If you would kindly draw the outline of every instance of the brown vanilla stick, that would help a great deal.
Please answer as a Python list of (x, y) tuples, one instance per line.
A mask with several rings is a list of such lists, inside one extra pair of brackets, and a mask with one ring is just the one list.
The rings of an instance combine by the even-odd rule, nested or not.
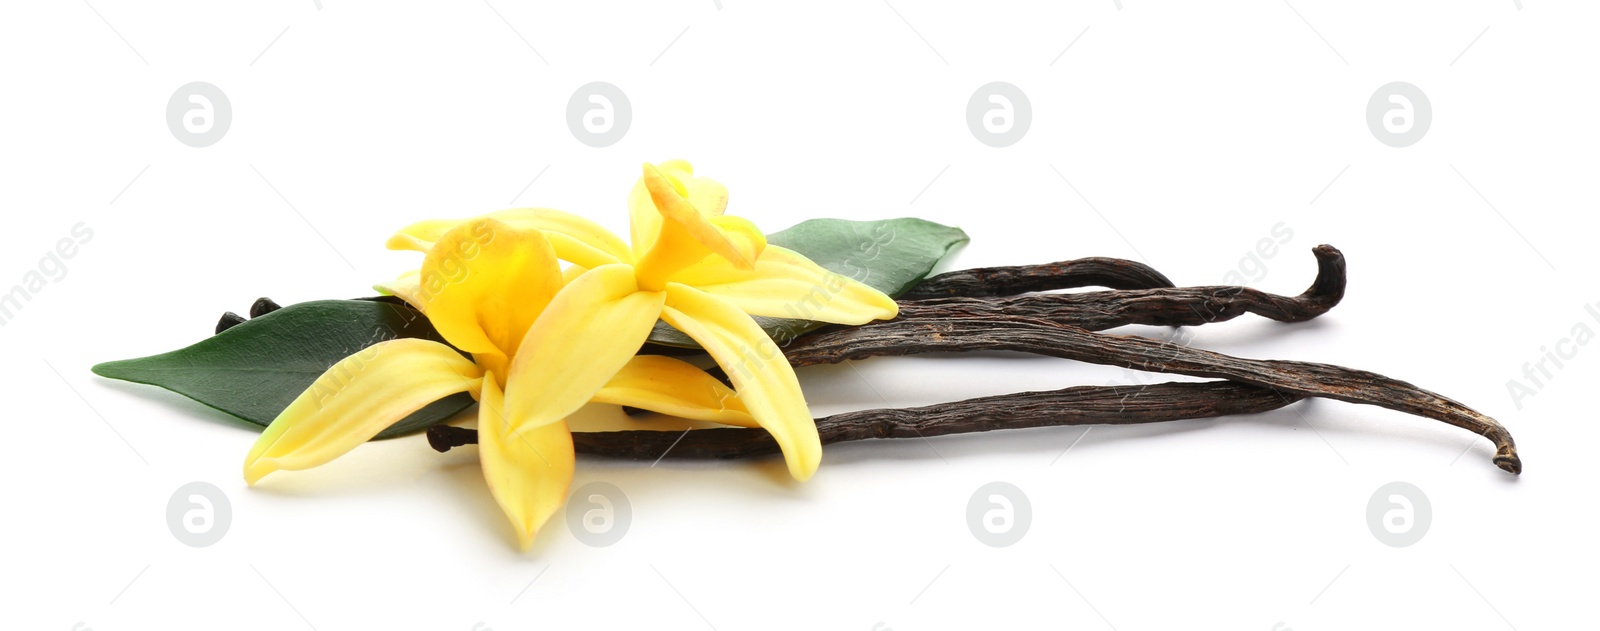
[[(1058, 390), (997, 395), (913, 408), (878, 409), (841, 413), (815, 420), (823, 444), (879, 438), (909, 438), (1036, 427), (1105, 424), (1137, 424), (1258, 413), (1283, 407), (1303, 398), (1269, 389), (1225, 381), (1190, 383), (1162, 383), (1140, 386), (1080, 386)], [(635, 430), (573, 433), (577, 452), (610, 457), (653, 460), (662, 457), (692, 459), (727, 459), (777, 454), (780, 449), (765, 429), (718, 428), (687, 431)], [(427, 431), (430, 444), (439, 451), (477, 442), (476, 430), (437, 425)]]
[(905, 319), (972, 317), (1018, 317), (1044, 320), (1095, 331), (1131, 324), (1167, 326), (1191, 326), (1230, 320), (1248, 312), (1280, 322), (1299, 322), (1312, 319), (1325, 313), (1342, 300), (1346, 286), (1346, 262), (1341, 252), (1330, 245), (1320, 245), (1312, 249), (1318, 261), (1318, 273), (1312, 285), (1297, 297), (1281, 296), (1242, 286), (1212, 286), (1095, 291), (1065, 294), (1027, 294), (1018, 296), (942, 298), (899, 302), (901, 317)]
[(1003, 296), (1051, 290), (1095, 286), (1117, 289), (1169, 288), (1175, 286), (1165, 275), (1145, 264), (1129, 260), (1101, 257), (1090, 257), (1045, 264), (978, 268), (953, 271), (927, 278), (899, 297), (900, 300), (917, 300), (933, 298)]
[(1226, 379), (1304, 397), (1317, 397), (1378, 406), (1438, 420), (1476, 433), (1496, 444), (1494, 463), (1510, 473), (1520, 473), (1521, 465), (1512, 436), (1497, 421), (1453, 400), (1404, 382), (1366, 371), (1310, 362), (1244, 359), (1143, 337), (1102, 334), (1047, 321), (1009, 316), (945, 318), (904, 318), (812, 333), (782, 349), (788, 361), (797, 367), (885, 356), (898, 356), (936, 352), (1009, 351), (1037, 354), (1144, 371)]

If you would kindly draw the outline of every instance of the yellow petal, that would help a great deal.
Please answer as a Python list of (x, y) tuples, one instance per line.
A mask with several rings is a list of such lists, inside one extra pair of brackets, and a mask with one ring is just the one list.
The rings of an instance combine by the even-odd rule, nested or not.
[(659, 170), (670, 175), (684, 186), (686, 198), (704, 215), (710, 217), (722, 215), (728, 203), (728, 192), (726, 187), (713, 179), (695, 175), (692, 165), (687, 160), (675, 159), (662, 162), (658, 166)]
[(705, 214), (687, 199), (681, 183), (669, 178), (652, 165), (645, 164), (642, 180), (656, 209), (664, 219), (658, 240), (650, 246), (652, 251), (666, 247), (681, 248), (686, 244), (669, 242), (669, 228), (673, 225), (680, 226), (687, 235), (709, 251), (725, 258), (737, 266), (748, 268), (753, 265), (765, 244), (765, 237), (747, 221), (739, 220), (712, 221), (725, 217)]
[(589, 401), (640, 349), (658, 319), (665, 296), (659, 292), (639, 292), (630, 265), (611, 265), (594, 268), (563, 287), (530, 330), (512, 364), (506, 386), (508, 413), (518, 423), (533, 427), (560, 421)]
[(631, 247), (635, 260), (642, 259), (649, 250), (657, 241), (662, 223), (662, 219), (641, 177), (630, 192), (627, 202), (630, 214)]
[[(520, 208), (498, 211), (480, 217), (494, 219), (520, 229), (543, 231), (554, 248), (559, 258), (587, 267), (633, 261), (630, 249), (620, 238), (593, 221), (559, 210), (539, 208)], [(401, 229), (387, 243), (388, 249), (427, 251), (448, 231), (469, 220), (424, 220)]]
[(506, 210), (490, 213), (490, 217), (518, 227), (543, 231), (555, 248), (560, 258), (585, 267), (597, 267), (601, 265), (631, 262), (632, 257), (630, 249), (618, 236), (595, 222), (574, 214), (552, 209), (523, 208)]
[(467, 352), (508, 358), (514, 356), (529, 328), (562, 286), (560, 265), (553, 250), (540, 231), (517, 228), (497, 220), (481, 218), (462, 223), (443, 235), (428, 253), (420, 273), (419, 298), (430, 321), (449, 342)]
[(427, 252), (432, 246), (445, 233), (467, 220), (447, 219), (433, 219), (416, 222), (405, 227), (390, 237), (386, 244), (387, 248), (393, 250), (409, 250)]
[(800, 319), (854, 325), (896, 317), (898, 304), (886, 294), (848, 277), (823, 268), (800, 254), (778, 246), (767, 246), (752, 271), (740, 269), (718, 257), (708, 257), (674, 275), (671, 281), (691, 286), (730, 302), (751, 315)]
[[(754, 223), (743, 217), (722, 215), (708, 218), (707, 222), (716, 229), (721, 241), (730, 244), (734, 252), (738, 253), (738, 257), (729, 259), (736, 267), (745, 268), (748, 261), (752, 266), (767, 246), (766, 237)], [(724, 258), (728, 258), (725, 254), (719, 253)]]
[(727, 373), (752, 417), (772, 435), (782, 450), (792, 476), (801, 481), (811, 478), (821, 460), (820, 439), (792, 368), (778, 347), (746, 313), (730, 303), (685, 285), (673, 283), (667, 286), (667, 299), (661, 318), (698, 342)]
[(372, 287), (383, 295), (399, 297), (413, 307), (426, 313), (426, 306), (421, 298), (420, 277), (420, 271), (414, 270), (405, 273), (393, 281), (377, 284)]
[(563, 286), (578, 278), (590, 269), (576, 265), (570, 265), (563, 270)]
[(574, 448), (569, 428), (565, 420), (536, 427), (527, 426), (506, 415), (508, 408), (498, 384), (492, 377), (485, 378), (479, 412), (479, 450), (482, 469), (491, 492), (512, 524), (522, 549), (528, 549), (537, 531), (563, 505), (574, 474)]
[(293, 402), (266, 429), (248, 453), (244, 466), (245, 479), (252, 484), (273, 471), (306, 469), (326, 463), (365, 442), (404, 417), (441, 398), (459, 392), (476, 392), (482, 377), (476, 365), (448, 346), (427, 340), (404, 338), (377, 343), (335, 364)]
[(758, 427), (744, 404), (733, 390), (698, 367), (675, 358), (657, 355), (637, 355), (593, 397), (593, 402), (637, 407), (678, 417), (744, 427)]
[[(709, 217), (722, 215), (727, 207), (728, 193), (725, 186), (709, 178), (695, 176), (691, 164), (682, 160), (668, 160), (656, 166), (663, 173), (681, 185), (685, 198), (703, 215)], [(642, 177), (631, 190), (628, 201), (630, 211), (632, 245), (635, 258), (642, 257), (656, 241), (662, 220), (661, 214), (656, 208)]]

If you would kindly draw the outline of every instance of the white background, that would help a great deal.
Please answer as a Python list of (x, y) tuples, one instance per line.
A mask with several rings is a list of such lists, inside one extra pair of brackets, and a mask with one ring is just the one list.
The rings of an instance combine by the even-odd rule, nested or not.
[[(601, 627), (907, 630), (988, 627), (1309, 629), (1374, 628), (1543, 629), (1587, 624), (1578, 607), (1597, 592), (1593, 384), (1600, 375), (1600, 348), (1584, 348), (1518, 402), (1506, 384), (1592, 319), (1596, 190), (1595, 8), (1591, 3), (1429, 2), (1076, 3), (1073, 8), (1009, 2), (933, 6), (900, 0), (769, 5), (741, 0), (650, 3), (377, 2), (164, 3), (15, 1), (0, 9), (0, 147), (0, 291), (18, 283), (80, 221), (95, 235), (0, 333), (8, 437), (4, 463), (4, 626), (34, 629), (502, 629)], [(1251, 357), (1315, 360), (1376, 370), (1449, 395), (1505, 422), (1521, 446), (1527, 472), (1518, 479), (1490, 465), (1491, 446), (1459, 429), (1367, 406), (1315, 400), (1258, 416), (1136, 427), (1063, 428), (830, 447), (812, 482), (789, 482), (780, 461), (646, 464), (582, 458), (576, 484), (607, 480), (627, 493), (635, 516), (620, 544), (591, 549), (555, 518), (530, 553), (520, 555), (468, 448), (435, 455), (419, 437), (368, 445), (331, 465), (246, 488), (238, 470), (254, 434), (244, 424), (164, 391), (97, 379), (91, 364), (174, 349), (204, 338), (219, 315), (267, 294), (283, 303), (358, 295), (417, 261), (381, 247), (390, 231), (413, 220), (540, 204), (582, 213), (626, 234), (623, 200), (643, 161), (685, 157), (732, 189), (731, 210), (773, 231), (810, 217), (920, 217), (964, 227), (973, 239), (948, 267), (1030, 263), (1097, 255), (1144, 259), (1181, 284), (1218, 284), (1233, 270), (1261, 289), (1297, 294), (1313, 277), (1312, 245), (1334, 243), (1350, 258), (1346, 301), (1316, 322), (1285, 326), (1250, 317), (1194, 330), (1196, 346)], [(1062, 361), (997, 355), (880, 360), (800, 371), (814, 413), (921, 404), (1027, 389), (1152, 381), (1147, 375)], [(232, 500), (233, 524), (218, 545), (190, 549), (168, 533), (164, 508), (175, 489), (194, 480), (217, 484)], [(579, 143), (564, 122), (567, 98), (591, 80), (617, 84), (632, 102), (633, 124), (619, 144), (597, 149)], [(1028, 94), (1034, 119), (1021, 142), (999, 150), (979, 143), (964, 122), (968, 97), (989, 81), (1010, 81)], [(179, 144), (164, 120), (168, 97), (189, 81), (212, 82), (228, 95), (234, 118), (222, 141), (203, 149)], [(1375, 89), (1394, 80), (1415, 83), (1432, 102), (1432, 126), (1418, 144), (1398, 149), (1377, 142), (1364, 117)], [(1016, 546), (981, 545), (966, 528), (966, 502), (981, 484), (1015, 483), (1031, 500), (1033, 525)], [(1417, 545), (1392, 549), (1367, 530), (1367, 501), (1381, 484), (1415, 483), (1432, 502), (1432, 527)], [(1270, 258), (1248, 255), (1281, 221), (1293, 237)]]

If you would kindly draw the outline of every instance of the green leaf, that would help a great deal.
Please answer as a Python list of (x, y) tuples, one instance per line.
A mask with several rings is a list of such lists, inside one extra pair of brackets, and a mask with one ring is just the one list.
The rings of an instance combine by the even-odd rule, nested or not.
[[(915, 218), (899, 218), (877, 221), (856, 221), (837, 219), (812, 219), (768, 236), (768, 243), (799, 252), (826, 269), (860, 281), (893, 297), (901, 295), (923, 280), (950, 251), (970, 239), (961, 229)], [(825, 325), (814, 321), (757, 316), (756, 320), (771, 337), (782, 342)], [(692, 339), (663, 322), (658, 322), (649, 339), (651, 343), (692, 348), (698, 346)]]
[[(92, 367), (94, 372), (103, 377), (162, 387), (265, 428), (269, 423), (333, 364), (372, 344), (395, 338), (419, 338), (445, 342), (424, 315), (409, 306), (388, 302), (360, 300), (324, 300), (291, 305), (250, 320), (186, 348), (154, 356), (103, 363)], [(475, 402), (469, 394), (459, 393), (432, 403), (378, 434), (380, 439), (418, 431), (441, 422)]]

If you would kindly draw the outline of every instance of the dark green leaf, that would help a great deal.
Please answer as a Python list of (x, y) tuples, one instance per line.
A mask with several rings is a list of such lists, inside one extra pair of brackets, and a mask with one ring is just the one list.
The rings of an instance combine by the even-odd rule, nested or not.
[[(360, 300), (324, 300), (291, 305), (251, 319), (184, 349), (143, 358), (101, 363), (92, 369), (100, 376), (162, 387), (264, 427), (336, 362), (372, 344), (395, 338), (419, 338), (445, 342), (423, 314), (402, 304)], [(439, 423), (473, 403), (471, 396), (463, 393), (434, 402), (378, 434), (380, 439), (417, 431)]]
[[(826, 269), (862, 282), (892, 296), (898, 296), (923, 280), (949, 252), (970, 239), (961, 229), (914, 218), (899, 218), (879, 221), (855, 221), (836, 219), (812, 219), (768, 236), (768, 242), (799, 252)], [(820, 327), (824, 324), (801, 319), (757, 317), (757, 321), (773, 338), (782, 342)], [(691, 348), (697, 346), (692, 339), (663, 322), (659, 322), (648, 340), (653, 343)]]

